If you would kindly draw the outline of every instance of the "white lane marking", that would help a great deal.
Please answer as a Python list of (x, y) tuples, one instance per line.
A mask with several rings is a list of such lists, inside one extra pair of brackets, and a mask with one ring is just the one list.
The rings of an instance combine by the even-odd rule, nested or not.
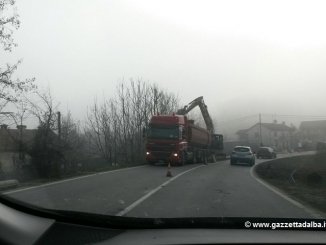
[(115, 215), (118, 216), (123, 216), (127, 213), (133, 209), (142, 202), (158, 191), (162, 188), (166, 186), (174, 180), (178, 178), (184, 174), (194, 170), (198, 168), (206, 166), (207, 165), (200, 165), (202, 166), (195, 167), (177, 175), (159, 186), (141, 198), (139, 199), (135, 202), (117, 214)]
[(149, 165), (143, 165), (145, 166), (140, 166), (128, 168), (121, 169), (109, 171), (92, 174), (79, 177), (68, 179), (60, 181), (53, 182), (41, 185), (31, 187), (23, 188), (22, 189), (5, 192), (0, 193), (2, 194), (9, 194), (24, 191), (38, 188), (46, 186), (58, 184), (75, 180), (89, 177), (97, 175), (105, 174), (110, 173), (121, 171), (128, 170), (132, 169), (137, 168), (147, 167)]
[[(322, 213), (318, 211), (311, 207), (309, 207), (305, 206), (298, 202), (292, 199), (283, 192), (275, 187), (273, 186), (272, 186), (263, 180), (258, 177), (254, 172), (254, 168), (256, 168), (257, 164), (255, 167), (250, 169), (250, 175), (257, 181), (261, 184), (286, 200), (290, 202), (301, 209), (302, 209), (311, 215), (316, 218), (324, 219), (324, 217), (319, 213)], [(283, 157), (281, 158), (285, 158), (287, 157)]]

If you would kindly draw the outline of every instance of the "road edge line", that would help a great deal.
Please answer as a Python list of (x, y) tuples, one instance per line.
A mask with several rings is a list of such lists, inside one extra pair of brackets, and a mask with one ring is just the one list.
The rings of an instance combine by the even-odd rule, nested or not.
[(207, 165), (202, 165), (193, 168), (181, 173), (167, 181), (160, 185), (156, 188), (148, 193), (144, 196), (136, 201), (132, 204), (127, 207), (123, 210), (121, 211), (117, 214), (114, 216), (123, 216), (127, 213), (129, 212), (145, 200), (166, 186), (174, 180), (178, 178), (184, 174), (199, 168), (202, 167), (206, 166)]
[(58, 181), (48, 183), (41, 185), (29, 187), (24, 188), (16, 190), (3, 192), (0, 192), (0, 194), (10, 194), (18, 192), (23, 191), (34, 189), (42, 187), (47, 186), (58, 184), (75, 180), (89, 177), (97, 175), (105, 174), (115, 172), (132, 169), (137, 168), (145, 167), (149, 165), (141, 165), (143, 166), (138, 166), (134, 167), (119, 169), (110, 171), (102, 172), (86, 175), (73, 178), (66, 179)]
[[(286, 200), (290, 202), (299, 208), (302, 209), (311, 215), (316, 218), (322, 219), (326, 219), (324, 218), (325, 214), (324, 213), (312, 207), (307, 204), (304, 204), (294, 200), (283, 191), (271, 185), (259, 177), (258, 176), (254, 171), (254, 170), (260, 163), (256, 165), (250, 170), (250, 175), (258, 182), (275, 193), (276, 194), (280, 196)], [(288, 157), (283, 157), (286, 158)]]

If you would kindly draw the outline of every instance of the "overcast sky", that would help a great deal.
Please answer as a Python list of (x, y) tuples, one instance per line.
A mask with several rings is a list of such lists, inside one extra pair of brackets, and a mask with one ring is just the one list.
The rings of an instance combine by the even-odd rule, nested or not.
[[(36, 85), (45, 87), (50, 86), (57, 101), (61, 102), (60, 109), (64, 114), (69, 109), (76, 118), (83, 119), (86, 113), (87, 106), (91, 106), (95, 95), (99, 97), (114, 97), (116, 84), (120, 80), (127, 81), (131, 78), (141, 78), (160, 85), (168, 90), (179, 94), (182, 103), (185, 104), (202, 95), (216, 123), (258, 114), (297, 115), (326, 115), (324, 108), (326, 89), (326, 1), (242, 1), (203, 1), (150, 0), (146, 1), (101, 1), (73, 0), (65, 1), (17, 0), (17, 9), (22, 25), (14, 34), (14, 38), (18, 45), (11, 53), (0, 51), (0, 67), (23, 58), (23, 62), (13, 77), (25, 78), (36, 77)], [(240, 129), (248, 127), (257, 122), (258, 118), (233, 125), (232, 129)], [(293, 118), (276, 118), (280, 121), (298, 124), (301, 120)], [(263, 122), (272, 122), (273, 117), (262, 116)], [(225, 133), (227, 127), (221, 125), (220, 130)]]

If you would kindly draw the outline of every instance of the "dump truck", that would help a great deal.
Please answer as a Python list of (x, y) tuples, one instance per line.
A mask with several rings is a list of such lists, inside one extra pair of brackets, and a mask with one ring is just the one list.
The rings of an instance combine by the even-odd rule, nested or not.
[[(214, 127), (211, 118), (208, 113), (207, 108), (202, 97), (199, 97), (175, 113), (168, 115), (162, 115), (159, 113), (151, 117), (147, 128), (144, 128), (143, 137), (146, 137), (146, 160), (149, 164), (153, 165), (158, 162), (183, 165), (186, 163), (195, 163), (214, 162), (218, 156), (220, 158), (225, 158), (226, 156), (223, 151), (223, 135), (214, 133)], [(189, 120), (186, 114), (197, 106), (199, 106), (203, 115), (207, 128), (205, 129), (194, 125), (194, 120)]]

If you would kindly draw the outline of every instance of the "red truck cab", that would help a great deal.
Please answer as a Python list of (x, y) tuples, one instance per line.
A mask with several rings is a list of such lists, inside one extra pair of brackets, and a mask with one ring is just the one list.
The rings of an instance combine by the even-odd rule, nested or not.
[(146, 161), (150, 164), (154, 164), (158, 162), (171, 163), (178, 163), (182, 162), (182, 157), (181, 152), (187, 145), (185, 132), (185, 128), (187, 124), (187, 117), (183, 115), (175, 115), (174, 113), (171, 115), (156, 115), (152, 117), (149, 123), (147, 130), (146, 155)]

